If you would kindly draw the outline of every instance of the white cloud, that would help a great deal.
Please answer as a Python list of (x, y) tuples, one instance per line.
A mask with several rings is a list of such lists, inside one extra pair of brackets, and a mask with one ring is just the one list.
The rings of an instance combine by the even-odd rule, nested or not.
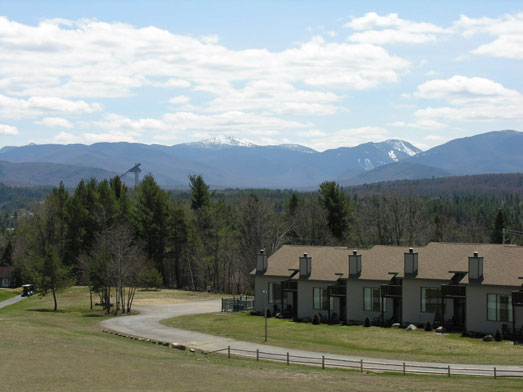
[(13, 135), (13, 136), (18, 134), (18, 129), (14, 126), (9, 125), (5, 124), (0, 124), (0, 135), (10, 136)]
[(169, 87), (176, 88), (188, 88), (192, 85), (189, 81), (180, 79), (170, 78), (165, 83), (161, 83), (157, 85), (161, 87), (166, 87), (171, 88)]
[(82, 143), (86, 141), (83, 138), (68, 132), (66, 132), (62, 131), (53, 137), (53, 143), (66, 144)]
[(58, 117), (46, 117), (41, 120), (37, 121), (35, 121), (35, 124), (44, 126), (50, 128), (73, 128), (73, 124), (69, 121), (65, 119)]
[(170, 98), (168, 101), (171, 104), (177, 105), (179, 104), (183, 104), (187, 103), (190, 99), (188, 97), (181, 95), (183, 96), (178, 96)]
[[(327, 42), (320, 36), (312, 37), (310, 41), (297, 44), (285, 50), (272, 52), (265, 49), (232, 50), (218, 43), (217, 39), (201, 38), (174, 34), (155, 27), (138, 28), (131, 25), (90, 20), (69, 21), (65, 20), (45, 20), (36, 26), (30, 26), (0, 17), (0, 65), (0, 87), (12, 95), (30, 96), (81, 97), (122, 97), (132, 95), (134, 89), (146, 86), (203, 89), (220, 96), (217, 85), (237, 82), (264, 81), (275, 83), (305, 84), (317, 88), (329, 88), (348, 90), (371, 88), (384, 83), (396, 82), (402, 72), (409, 68), (409, 63), (404, 59), (391, 55), (384, 49), (375, 45)], [(38, 64), (38, 72), (34, 72), (34, 64)], [(168, 82), (157, 82), (165, 78)]]
[(169, 113), (165, 114), (162, 119), (169, 131), (177, 133), (186, 131), (207, 132), (211, 132), (215, 134), (229, 134), (236, 135), (240, 134), (244, 135), (255, 134), (275, 134), (284, 130), (305, 128), (313, 125), (309, 123), (306, 123), (253, 113), (238, 111), (231, 111), (215, 114), (202, 114), (191, 112), (181, 112)]
[(479, 34), (487, 34), (494, 37), (493, 41), (481, 45), (470, 52), (473, 54), (486, 55), (490, 56), (517, 59), (523, 59), (523, 11), (512, 15), (508, 14), (498, 18), (489, 18), (485, 17), (479, 18), (472, 18), (462, 15), (455, 25), (456, 29), (460, 30), (465, 37), (470, 37)]
[(331, 92), (315, 91), (300, 89), (296, 89), (291, 83), (278, 83), (266, 81), (255, 81), (247, 83), (243, 88), (234, 88), (230, 85), (226, 86), (222, 86), (222, 93), (216, 98), (209, 102), (208, 109), (216, 112), (229, 110), (231, 108), (235, 108), (235, 110), (263, 110), (278, 114), (321, 115), (334, 114), (337, 110), (336, 106), (332, 104), (338, 101), (343, 97)]
[(435, 119), (460, 121), (515, 119), (523, 119), (523, 96), (520, 92), (506, 88), (501, 84), (485, 78), (456, 75), (446, 80), (432, 80), (421, 84), (413, 95), (420, 98), (444, 101), (451, 106), (429, 107), (415, 111), (415, 116), (425, 119)]
[(140, 136), (139, 132), (133, 132), (131, 131), (127, 132), (115, 131), (111, 131), (106, 133), (85, 133), (81, 136), (87, 143), (110, 142), (137, 142), (136, 137)]
[(350, 146), (355, 146), (367, 142), (378, 142), (389, 138), (387, 129), (377, 126), (363, 126), (363, 127), (344, 129), (332, 132), (330, 132), (326, 137), (322, 135), (317, 135), (319, 137), (309, 136), (307, 142), (302, 143), (319, 151), (323, 151), (327, 149)]
[(425, 129), (437, 129), (446, 128), (447, 124), (435, 120), (428, 118), (430, 119), (418, 119), (412, 122), (398, 121), (389, 124), (392, 126), (403, 128), (408, 127), (406, 128)]
[(416, 44), (436, 41), (441, 35), (450, 33), (450, 30), (430, 23), (422, 22), (416, 22), (400, 18), (398, 14), (394, 13), (382, 16), (374, 12), (368, 12), (363, 17), (354, 18), (343, 26), (359, 32), (351, 34), (348, 39), (353, 42), (375, 44), (380, 45), (406, 43)]
[(424, 139), (431, 142), (444, 142), (450, 140), (448, 137), (446, 137), (439, 135), (435, 135), (432, 134), (425, 136)]
[[(163, 120), (152, 118), (147, 118), (133, 119), (114, 113), (110, 113), (103, 116), (102, 120), (96, 120), (82, 123), (82, 127), (95, 127), (107, 130), (122, 132), (123, 131), (136, 131), (132, 135), (133, 137), (137, 136), (139, 132), (146, 131), (161, 131), (169, 129), (168, 128)], [(126, 137), (126, 141), (130, 138)]]
[(27, 99), (16, 98), (4, 95), (0, 93), (0, 116), (4, 118), (9, 118), (18, 119), (24, 117), (32, 117), (48, 113), (85, 114), (92, 113), (102, 109), (101, 105), (97, 103), (90, 104), (80, 100), (76, 101), (56, 97), (42, 96), (34, 96)]

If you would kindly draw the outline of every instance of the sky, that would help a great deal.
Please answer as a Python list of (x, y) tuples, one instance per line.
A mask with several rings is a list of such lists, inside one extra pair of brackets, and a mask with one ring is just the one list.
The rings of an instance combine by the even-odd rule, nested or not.
[(132, 142), (171, 145), (227, 135), (259, 144), (299, 144), (320, 150), (400, 138), (424, 150), (456, 138), (505, 129), (523, 130), (523, 1), (310, 1), (304, 0), (214, 1), (51, 1), (0, 0), (0, 147), (50, 143)]

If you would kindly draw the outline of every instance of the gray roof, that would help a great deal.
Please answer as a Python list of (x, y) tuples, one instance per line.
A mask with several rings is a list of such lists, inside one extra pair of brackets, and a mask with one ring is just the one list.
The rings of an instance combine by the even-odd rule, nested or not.
[[(416, 278), (423, 279), (450, 280), (454, 274), (448, 271), (468, 271), (468, 259), (476, 250), (480, 257), (484, 258), (483, 264), (484, 276), (482, 284), (510, 286), (520, 286), (523, 282), (518, 278), (523, 276), (523, 247), (510, 245), (442, 243), (433, 242), (424, 247), (413, 248), (418, 254), (418, 273)], [(268, 267), (265, 275), (274, 276), (289, 276), (293, 273), (288, 269), (299, 269), (299, 257), (306, 253), (311, 257), (311, 274), (308, 280), (336, 281), (340, 276), (335, 274), (343, 274), (341, 278), (348, 278), (348, 256), (353, 252), (352, 248), (320, 246), (302, 246), (284, 245), (268, 259)], [(409, 251), (409, 247), (376, 245), (369, 249), (356, 249), (362, 256), (362, 271), (359, 279), (387, 281), (391, 278), (390, 272), (397, 272), (399, 277), (404, 277), (404, 253)], [(469, 283), (466, 275), (461, 283)], [(293, 279), (298, 278), (298, 273)]]

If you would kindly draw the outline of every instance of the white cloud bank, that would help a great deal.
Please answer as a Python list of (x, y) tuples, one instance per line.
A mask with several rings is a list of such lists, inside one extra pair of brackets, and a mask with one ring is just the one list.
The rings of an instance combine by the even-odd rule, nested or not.
[(369, 12), (361, 17), (354, 18), (343, 26), (359, 32), (351, 34), (347, 39), (352, 42), (382, 45), (393, 44), (418, 44), (436, 41), (442, 35), (451, 33), (451, 30), (426, 22), (416, 22), (400, 18), (397, 13), (391, 13), (387, 15), (380, 15), (374, 12)]
[(508, 14), (498, 18), (489, 18), (485, 17), (479, 18), (472, 18), (462, 15), (459, 20), (455, 23), (455, 28), (461, 31), (465, 37), (469, 37), (480, 34), (487, 34), (494, 37), (493, 41), (481, 45), (470, 52), (473, 54), (514, 59), (523, 59), (523, 11), (512, 15)]
[(0, 124), (0, 135), (9, 136), (13, 136), (18, 134), (18, 129), (15, 127), (10, 125), (4, 124)]
[(504, 120), (523, 119), (523, 95), (518, 91), (506, 88), (501, 84), (485, 78), (456, 75), (448, 79), (427, 81), (419, 86), (413, 95), (420, 98), (445, 101), (450, 106), (433, 107), (417, 110), (414, 116), (426, 119), (437, 119), (451, 121), (463, 121)]

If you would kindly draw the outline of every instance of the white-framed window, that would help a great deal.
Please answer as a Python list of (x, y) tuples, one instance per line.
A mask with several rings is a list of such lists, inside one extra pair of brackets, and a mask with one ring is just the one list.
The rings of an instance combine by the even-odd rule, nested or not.
[(493, 321), (512, 322), (513, 311), (512, 308), (512, 298), (510, 294), (505, 295), (503, 294), (487, 294), (487, 321)]
[(439, 313), (441, 310), (441, 289), (439, 288), (421, 287), (421, 312), (435, 313)]
[[(329, 298), (327, 294), (327, 289), (325, 288), (313, 288), (313, 309), (316, 310), (328, 310), (329, 306)], [(332, 298), (331, 298), (331, 307), (333, 304)]]
[(268, 303), (271, 304), (275, 304), (280, 303), (281, 299), (281, 284), (279, 283), (269, 282), (268, 285)]
[(381, 312), (383, 307), (384, 313), (386, 310), (386, 298), (382, 299), (380, 293), (380, 289), (376, 287), (364, 287), (364, 310), (367, 311)]

